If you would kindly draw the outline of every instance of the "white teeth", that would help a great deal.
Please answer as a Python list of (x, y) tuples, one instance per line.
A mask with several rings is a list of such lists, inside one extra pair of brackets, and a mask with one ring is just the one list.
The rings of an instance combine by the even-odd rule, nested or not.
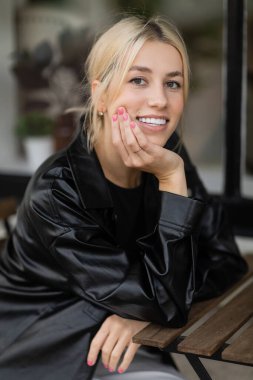
[(166, 119), (160, 118), (150, 118), (140, 117), (139, 120), (140, 121), (144, 123), (159, 125), (165, 125), (166, 123)]

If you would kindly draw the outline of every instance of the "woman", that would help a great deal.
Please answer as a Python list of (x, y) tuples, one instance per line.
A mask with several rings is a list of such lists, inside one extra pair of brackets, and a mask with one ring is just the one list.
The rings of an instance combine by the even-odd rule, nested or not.
[(181, 117), (188, 93), (189, 71), (187, 55), (182, 38), (173, 26), (159, 19), (145, 20), (131, 16), (116, 24), (100, 37), (92, 49), (87, 62), (87, 75), (92, 97), (86, 111), (84, 127), (70, 147), (48, 159), (34, 174), (18, 212), (17, 226), (1, 257), (0, 302), (1, 355), (0, 360), (0, 376), (7, 379), (88, 379), (92, 378), (99, 352), (104, 366), (110, 371), (125, 372), (139, 347), (131, 342), (131, 337), (151, 321), (169, 326), (179, 326), (185, 323), (194, 298), (210, 297), (220, 293), (245, 273), (246, 265), (240, 256), (218, 202), (209, 198), (185, 151), (176, 152), (178, 141), (175, 131)]

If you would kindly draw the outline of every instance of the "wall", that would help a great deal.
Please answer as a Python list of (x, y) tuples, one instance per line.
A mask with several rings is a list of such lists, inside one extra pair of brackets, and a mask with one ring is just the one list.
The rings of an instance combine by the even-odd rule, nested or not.
[(16, 154), (17, 147), (13, 138), (13, 129), (15, 124), (16, 112), (16, 87), (14, 78), (10, 71), (11, 53), (14, 49), (14, 39), (13, 18), (13, 14), (15, 3), (13, 0), (7, 1), (2, 0), (0, 4), (1, 5), (0, 20), (0, 93), (0, 113), (1, 117), (0, 128), (0, 167), (3, 168), (8, 165), (12, 165)]

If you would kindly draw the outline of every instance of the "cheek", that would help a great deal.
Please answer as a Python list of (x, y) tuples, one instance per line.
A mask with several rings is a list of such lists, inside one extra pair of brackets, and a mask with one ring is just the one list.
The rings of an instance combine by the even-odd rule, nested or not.
[(135, 109), (140, 98), (141, 97), (136, 95), (132, 92), (128, 91), (124, 91), (113, 103), (111, 108), (115, 110), (118, 108), (123, 106), (124, 107), (129, 111), (131, 111), (131, 109)]
[(180, 99), (175, 99), (174, 105), (174, 109), (177, 114), (181, 115), (183, 111), (184, 107), (184, 101), (183, 97), (178, 98)]

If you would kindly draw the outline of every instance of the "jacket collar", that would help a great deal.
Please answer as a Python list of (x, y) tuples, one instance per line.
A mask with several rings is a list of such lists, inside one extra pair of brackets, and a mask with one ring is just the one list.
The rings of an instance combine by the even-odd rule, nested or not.
[[(88, 145), (86, 135), (81, 127), (77, 137), (70, 146), (67, 151), (68, 161), (81, 199), (83, 204), (86, 209), (99, 209), (112, 208), (114, 207), (113, 202), (108, 185), (101, 166), (94, 150), (91, 152), (88, 151)], [(153, 212), (155, 213), (155, 206), (154, 206), (159, 197), (158, 184), (154, 176), (146, 173), (145, 198), (145, 204), (149, 205), (149, 208), (154, 208)], [(178, 141), (178, 136), (174, 133), (164, 147), (168, 149), (173, 149), (176, 145)]]
[(67, 155), (69, 163), (80, 197), (85, 208), (109, 208), (113, 207), (113, 203), (108, 186), (107, 182), (103, 173), (101, 166), (94, 150), (89, 153), (88, 148), (87, 139), (82, 128), (77, 137), (70, 146), (67, 151)]

